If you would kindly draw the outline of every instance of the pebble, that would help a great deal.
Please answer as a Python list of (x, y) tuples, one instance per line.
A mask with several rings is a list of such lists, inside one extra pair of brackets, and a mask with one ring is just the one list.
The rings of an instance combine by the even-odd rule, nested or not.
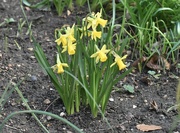
[(165, 119), (165, 116), (161, 114), (160, 117), (160, 118)]
[(53, 118), (51, 116), (47, 116), (47, 120), (51, 120)]
[(35, 59), (35, 56), (30, 56), (31, 59)]
[(21, 65), (19, 64), (17, 64), (17, 67), (21, 67)]
[(134, 110), (136, 108), (138, 107), (135, 105), (133, 105)]
[(115, 100), (113, 98), (109, 98), (109, 101), (113, 102)]
[(144, 103), (147, 103), (147, 100), (144, 100)]
[(50, 87), (50, 91), (53, 91), (55, 89), (51, 88)]
[(163, 98), (166, 99), (167, 97), (167, 95), (164, 95)]
[(133, 98), (134, 98), (134, 95), (131, 95), (128, 97)]
[(11, 103), (12, 107), (13, 106), (17, 104), (14, 102)]
[(30, 51), (33, 51), (33, 48), (26, 48)]
[(50, 104), (52, 102), (48, 99), (45, 99), (43, 102), (46, 104)]
[(62, 117), (66, 115), (64, 112), (61, 112), (60, 115)]
[(120, 101), (123, 101), (123, 98), (120, 98)]
[(31, 78), (32, 81), (37, 81), (37, 77), (34, 75), (32, 75)]

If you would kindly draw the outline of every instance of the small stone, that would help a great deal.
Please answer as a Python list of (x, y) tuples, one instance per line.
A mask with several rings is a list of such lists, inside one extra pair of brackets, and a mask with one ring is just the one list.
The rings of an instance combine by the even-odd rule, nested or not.
[(26, 48), (30, 51), (33, 51), (33, 48)]
[(12, 107), (13, 106), (17, 104), (14, 102), (11, 103)]
[(113, 102), (115, 100), (113, 98), (109, 98), (109, 101)]
[(167, 97), (167, 95), (164, 95), (163, 98), (166, 99)]
[(123, 101), (123, 98), (120, 98), (120, 101)]
[(12, 67), (12, 64), (8, 64), (8, 67)]
[(55, 89), (51, 88), (50, 87), (50, 91), (53, 91)]
[(136, 108), (138, 107), (135, 105), (133, 105), (134, 110)]
[(134, 95), (131, 95), (128, 97), (133, 98), (134, 98)]
[(35, 59), (35, 56), (30, 56), (31, 59)]
[(126, 129), (126, 127), (122, 125), (119, 127), (123, 130), (121, 131), (125, 131)]
[(165, 119), (165, 117), (162, 113), (160, 116), (160, 118)]
[(32, 82), (33, 81), (37, 81), (37, 77), (33, 75), (31, 77)]
[(60, 115), (62, 117), (66, 115), (64, 112), (61, 112)]
[(48, 99), (45, 99), (44, 102), (46, 104), (50, 104), (52, 102)]
[(47, 116), (47, 120), (51, 120), (53, 118), (51, 116)]
[(147, 100), (145, 98), (144, 103), (147, 103)]

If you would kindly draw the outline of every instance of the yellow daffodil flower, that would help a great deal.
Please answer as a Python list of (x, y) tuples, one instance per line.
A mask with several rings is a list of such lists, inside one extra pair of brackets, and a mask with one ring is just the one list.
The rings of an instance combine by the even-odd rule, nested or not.
[(63, 35), (61, 35), (60, 38), (59, 38), (54, 41), (58, 44), (56, 45), (60, 45), (62, 43), (63, 46), (66, 46), (67, 44), (67, 35), (65, 34)]
[(105, 27), (106, 23), (107, 25), (107, 20), (105, 20), (101, 18), (102, 14), (102, 10), (96, 14), (92, 13), (91, 16), (88, 17), (82, 20), (86, 21), (85, 20), (88, 22), (87, 28), (88, 30), (91, 26), (93, 30), (97, 30), (96, 29), (99, 24), (103, 27)]
[(74, 44), (70, 43), (69, 45), (68, 43), (68, 54), (70, 55), (74, 55), (75, 53), (76, 47), (76, 43)]
[(97, 21), (97, 26), (99, 24), (103, 27), (105, 27), (106, 23), (107, 25), (107, 20), (105, 20), (101, 18), (102, 14), (102, 10), (101, 8), (100, 12), (98, 12), (95, 16), (95, 17)]
[(99, 38), (100, 40), (101, 36), (102, 32), (101, 32), (94, 30), (91, 32), (91, 39), (94, 39), (96, 42), (96, 38)]
[(73, 24), (72, 28), (68, 27), (67, 26), (66, 33), (67, 35), (71, 35), (74, 36), (74, 28), (75, 24)]
[(107, 55), (106, 54), (111, 50), (107, 49), (106, 50), (106, 45), (103, 45), (102, 49), (101, 50), (96, 46), (98, 45), (95, 45), (97, 50), (97, 52), (91, 55), (91, 58), (95, 58), (96, 56), (96, 63), (98, 63), (100, 59), (101, 62), (105, 62), (107, 59)]
[(72, 28), (68, 27), (67, 27), (66, 31), (67, 39), (72, 41), (73, 42), (77, 41), (76, 40), (74, 37), (74, 28), (75, 24), (73, 24)]
[(127, 67), (126, 66), (123, 62), (123, 61), (121, 60), (126, 59), (127, 55), (124, 55), (122, 58), (114, 52), (111, 53), (113, 54), (115, 58), (115, 62), (113, 64), (112, 63), (110, 67), (114, 66), (116, 63), (118, 66), (120, 71), (121, 70), (123, 69)]
[(67, 46), (63, 46), (63, 48), (62, 53), (66, 51), (68, 51), (69, 56), (70, 55), (74, 55), (75, 53), (76, 47), (76, 43), (73, 44), (69, 39), (68, 45)]
[(59, 57), (58, 53), (57, 56), (57, 64), (51, 67), (54, 69), (52, 70), (58, 73), (59, 74), (63, 73), (64, 71), (63, 67), (68, 67), (68, 64), (66, 63), (61, 63)]
[(61, 37), (54, 41), (58, 43), (56, 44), (59, 45), (62, 43), (63, 46), (66, 46), (68, 42), (68, 40), (72, 41), (72, 43), (76, 41), (76, 39), (74, 37), (74, 26), (73, 24), (72, 28), (68, 27), (67, 28), (65, 31), (66, 34), (63, 34), (59, 36)]

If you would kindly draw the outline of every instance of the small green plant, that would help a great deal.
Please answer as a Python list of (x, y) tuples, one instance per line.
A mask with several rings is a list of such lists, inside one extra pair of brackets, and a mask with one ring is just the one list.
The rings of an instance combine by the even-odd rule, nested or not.
[[(118, 5), (117, 3), (117, 8), (121, 10), (125, 8), (126, 15), (125, 28), (121, 27), (124, 29), (124, 35), (128, 34), (129, 39), (130, 37), (133, 43), (132, 48), (133, 53), (132, 57), (139, 58), (146, 57), (151, 58), (151, 57), (154, 53), (158, 53), (161, 56), (167, 59), (171, 58), (174, 63), (180, 58), (176, 55), (178, 55), (179, 51), (178, 49), (180, 45), (179, 40), (179, 28), (178, 30), (179, 24), (179, 19), (180, 17), (178, 11), (180, 11), (180, 3), (177, 1), (172, 1), (168, 0), (168, 1), (161, 0), (155, 1), (137, 0), (133, 1), (132, 0), (126, 1), (128, 0), (122, 0)], [(141, 65), (139, 68), (143, 68)], [(175, 27), (174, 29), (173, 31), (173, 27)], [(134, 52), (137, 51), (138, 49), (138, 52)]]
[(0, 27), (5, 25), (6, 24), (12, 23), (16, 21), (12, 18), (5, 18), (3, 22), (0, 23)]
[(122, 48), (115, 50), (114, 46), (118, 46), (112, 44), (112, 27), (107, 25), (107, 20), (102, 19), (102, 10), (96, 14), (93, 12), (83, 19), (82, 24), (64, 27), (55, 30), (55, 35), (57, 46), (56, 64), (51, 67), (47, 61), (42, 49), (39, 44), (35, 44), (35, 55), (37, 59), (40, 64), (50, 77), (55, 87), (58, 91), (60, 96), (63, 101), (65, 107), (68, 114), (72, 114), (76, 111), (79, 112), (79, 108), (81, 104), (90, 106), (93, 116), (97, 118), (98, 110), (103, 114), (105, 113), (106, 106), (110, 96), (113, 87), (118, 81), (126, 76), (131, 70), (131, 69), (122, 72), (122, 70), (125, 70), (127, 66), (125, 65), (123, 61), (128, 55), (121, 56), (127, 42), (127, 40), (121, 43)]

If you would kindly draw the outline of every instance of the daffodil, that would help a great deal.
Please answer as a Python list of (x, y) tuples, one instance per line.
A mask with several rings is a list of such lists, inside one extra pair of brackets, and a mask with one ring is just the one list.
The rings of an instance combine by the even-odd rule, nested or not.
[(77, 41), (76, 40), (74, 37), (74, 28), (75, 24), (73, 24), (72, 28), (68, 27), (67, 27), (66, 31), (67, 39), (72, 41), (73, 42)]
[(58, 44), (56, 45), (60, 45), (62, 43), (63, 46), (66, 46), (67, 44), (67, 35), (66, 34), (62, 34), (61, 36), (60, 34), (60, 37), (54, 41)]
[(101, 18), (102, 14), (102, 10), (101, 8), (100, 12), (99, 12), (95, 15), (97, 22), (97, 24), (99, 24), (103, 27), (105, 27), (106, 23), (107, 25), (107, 20), (105, 20)]
[(125, 55), (121, 58), (119, 55), (114, 52), (111, 53), (113, 54), (115, 58), (115, 62), (113, 64), (112, 63), (110, 67), (114, 66), (116, 63), (118, 66), (120, 71), (121, 70), (123, 69), (127, 67), (126, 66), (123, 62), (123, 61), (121, 60), (126, 59), (127, 55)]
[(64, 71), (63, 67), (68, 67), (68, 64), (66, 63), (61, 63), (60, 58), (59, 60), (59, 55), (57, 53), (57, 64), (51, 67), (54, 69), (52, 70), (58, 73), (59, 74), (63, 73)]
[(63, 46), (66, 46), (68, 42), (69, 39), (72, 43), (76, 41), (76, 39), (74, 37), (74, 26), (73, 24), (72, 28), (68, 27), (67, 28), (65, 31), (65, 34), (61, 34), (59, 38), (54, 41), (58, 43), (56, 44), (59, 45), (62, 43)]
[(100, 40), (102, 32), (94, 30), (91, 32), (91, 39), (94, 39), (96, 42), (96, 38), (99, 38)]
[(72, 43), (68, 45), (68, 54), (70, 55), (74, 55), (75, 53), (76, 48), (76, 44), (77, 43), (73, 44)]
[(74, 28), (75, 24), (73, 24), (72, 28), (69, 27), (68, 26), (66, 30), (66, 34), (74, 36)]
[(63, 48), (62, 53), (66, 51), (68, 51), (69, 56), (70, 55), (74, 55), (75, 53), (76, 47), (76, 43), (73, 44), (69, 39), (68, 44), (67, 46), (63, 46)]
[(85, 21), (85, 19), (88, 23), (87, 28), (88, 30), (91, 26), (93, 30), (97, 30), (96, 29), (99, 24), (103, 27), (105, 27), (106, 23), (107, 25), (107, 20), (105, 20), (101, 18), (102, 14), (102, 10), (99, 12), (95, 14), (93, 13), (92, 12), (91, 16), (90, 16), (83, 20)]
[(106, 50), (106, 45), (103, 45), (103, 48), (102, 46), (101, 51), (97, 46), (96, 44), (95, 46), (97, 50), (97, 52), (91, 55), (91, 58), (96, 58), (96, 63), (98, 63), (100, 59), (101, 62), (105, 62), (107, 59), (107, 55), (106, 54), (111, 50), (107, 49)]

